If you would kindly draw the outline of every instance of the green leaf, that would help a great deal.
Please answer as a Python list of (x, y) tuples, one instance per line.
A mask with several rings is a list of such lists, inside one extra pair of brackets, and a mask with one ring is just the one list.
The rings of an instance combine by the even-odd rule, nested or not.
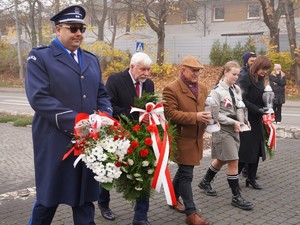
[(112, 190), (112, 189), (114, 185), (114, 181), (111, 183), (101, 183), (101, 186), (107, 190), (109, 191)]

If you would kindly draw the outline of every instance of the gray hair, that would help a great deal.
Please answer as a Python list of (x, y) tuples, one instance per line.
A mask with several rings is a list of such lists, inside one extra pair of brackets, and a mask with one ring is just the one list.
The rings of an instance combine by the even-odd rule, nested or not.
[(139, 63), (143, 63), (144, 66), (150, 67), (152, 64), (153, 63), (150, 57), (145, 53), (142, 52), (138, 52), (134, 54), (133, 55), (131, 58), (130, 65), (137, 65)]

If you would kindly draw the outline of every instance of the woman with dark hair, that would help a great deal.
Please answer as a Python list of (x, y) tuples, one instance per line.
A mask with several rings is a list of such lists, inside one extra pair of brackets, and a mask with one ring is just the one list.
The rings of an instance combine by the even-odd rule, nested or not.
[(267, 110), (264, 106), (262, 96), (264, 92), (265, 84), (265, 80), (269, 74), (269, 70), (272, 65), (271, 61), (265, 56), (258, 56), (250, 68), (250, 72), (249, 75), (241, 77), (238, 84), (242, 91), (242, 98), (248, 110), (248, 119), (251, 125), (251, 131), (245, 132), (240, 133), (239, 163), (239, 174), (244, 166), (248, 163), (248, 177), (246, 180), (246, 184), (247, 188), (250, 184), (254, 189), (262, 189), (262, 187), (257, 183), (255, 179), (258, 167), (259, 162), (259, 158), (262, 157), (263, 162), (266, 158), (264, 138), (264, 130), (262, 120), (262, 116)]

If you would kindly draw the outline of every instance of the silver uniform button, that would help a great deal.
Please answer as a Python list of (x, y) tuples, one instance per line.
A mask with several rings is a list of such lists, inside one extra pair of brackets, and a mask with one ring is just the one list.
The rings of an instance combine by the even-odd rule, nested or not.
[(82, 76), (81, 75), (81, 79), (84, 79), (86, 77)]
[(86, 95), (83, 95), (83, 98), (86, 98)]

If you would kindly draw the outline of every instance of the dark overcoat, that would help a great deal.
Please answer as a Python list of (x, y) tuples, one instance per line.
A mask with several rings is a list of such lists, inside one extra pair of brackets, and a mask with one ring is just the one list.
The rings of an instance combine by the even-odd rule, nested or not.
[(285, 93), (286, 79), (284, 73), (282, 72), (278, 74), (274, 73), (276, 72), (274, 70), (269, 76), (269, 81), (275, 96), (273, 102), (275, 104), (284, 104), (285, 102)]
[(179, 78), (176, 78), (178, 79), (169, 84), (164, 88), (163, 93), (164, 109), (166, 118), (169, 119), (172, 123), (177, 125), (178, 137), (176, 138), (177, 146), (175, 157), (177, 163), (185, 165), (199, 165), (201, 160), (203, 156), (203, 136), (205, 128), (205, 124), (202, 122), (197, 122), (197, 112), (204, 111), (205, 101), (208, 95), (207, 88), (203, 85), (199, 84), (198, 93), (198, 98), (196, 98), (185, 83)]
[(251, 127), (251, 131), (248, 131), (240, 133), (239, 161), (246, 163), (254, 163), (257, 161), (258, 157), (262, 157), (264, 161), (266, 157), (264, 139), (264, 130), (262, 120), (262, 115), (259, 111), (259, 108), (263, 108), (264, 104), (262, 98), (264, 91), (264, 82), (263, 77), (259, 77), (258, 84), (248, 75), (244, 75), (240, 80), (238, 84), (240, 86), (242, 93), (242, 98), (248, 110), (248, 117)]
[(81, 55), (80, 65), (76, 63), (62, 47), (58, 45), (57, 39), (47, 46), (31, 50), (27, 59), (26, 77), (25, 84), (27, 97), (31, 106), (35, 112), (32, 127), (35, 174), (37, 194), (37, 201), (43, 205), (50, 207), (61, 203), (73, 206), (79, 206), (87, 202), (98, 200), (99, 186), (98, 182), (94, 180), (92, 171), (86, 168), (84, 162), (79, 162), (75, 168), (72, 166), (76, 158), (73, 154), (63, 161), (62, 159), (64, 155), (68, 150), (67, 146), (70, 145), (74, 126), (74, 121), (77, 114), (81, 112), (90, 114), (99, 109), (100, 110), (111, 114), (111, 106), (109, 98), (102, 80), (100, 65), (98, 59), (91, 53), (78, 49)]
[[(113, 74), (108, 77), (106, 84), (107, 92), (111, 98), (111, 102), (113, 109), (113, 116), (118, 119), (118, 117), (122, 114), (126, 115), (129, 118), (138, 119), (139, 114), (137, 113), (130, 114), (131, 106), (135, 105), (134, 104), (134, 99), (137, 95), (133, 81), (129, 73), (129, 69), (126, 69), (125, 71)], [(148, 93), (154, 93), (154, 84), (151, 79), (147, 79), (142, 85), (142, 91)]]

